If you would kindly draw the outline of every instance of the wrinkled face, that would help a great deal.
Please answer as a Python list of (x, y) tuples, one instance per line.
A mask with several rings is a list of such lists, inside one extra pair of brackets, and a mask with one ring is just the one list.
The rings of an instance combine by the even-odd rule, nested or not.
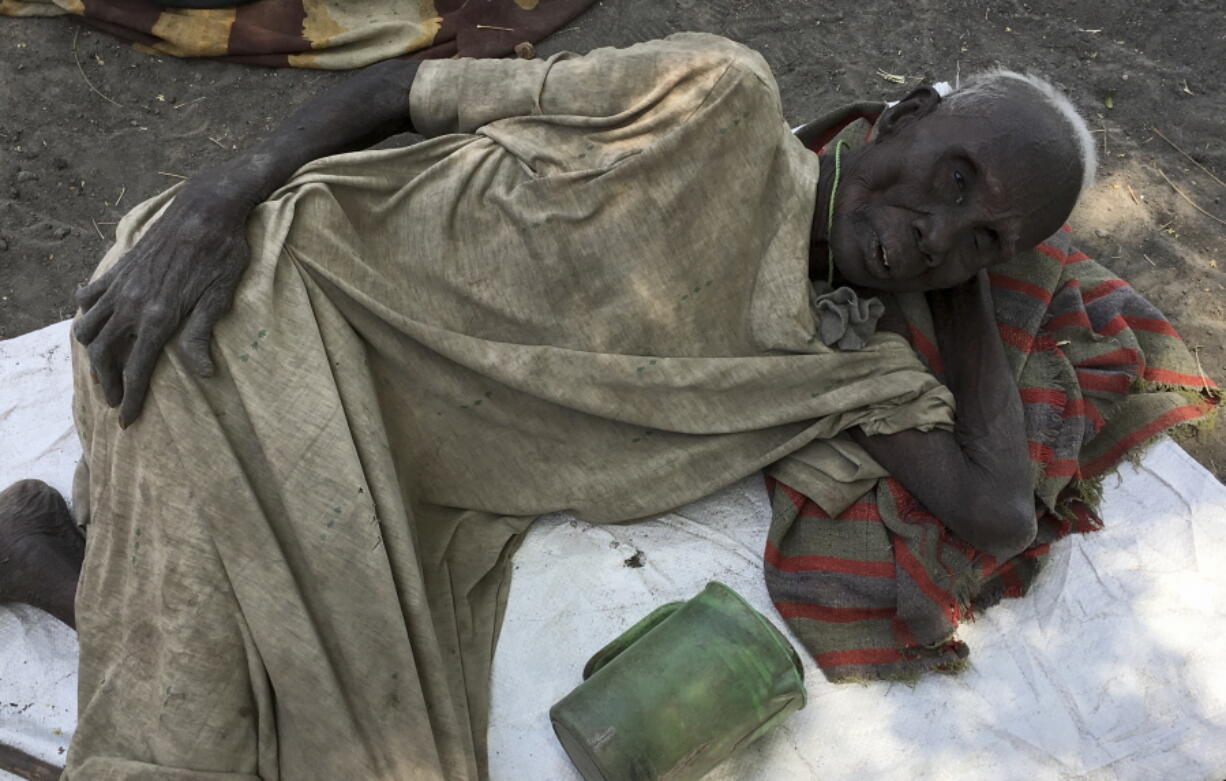
[(1076, 141), (1059, 116), (1028, 87), (1019, 84), (1008, 97), (957, 107), (942, 106), (930, 91), (918, 90), (881, 117), (877, 139), (845, 157), (830, 239), (841, 276), (853, 284), (887, 291), (922, 291), (952, 287), (972, 278), (979, 270), (1011, 259), (1018, 252), (1031, 248), (1059, 229), (1071, 212), (1079, 192), (1082, 170)]

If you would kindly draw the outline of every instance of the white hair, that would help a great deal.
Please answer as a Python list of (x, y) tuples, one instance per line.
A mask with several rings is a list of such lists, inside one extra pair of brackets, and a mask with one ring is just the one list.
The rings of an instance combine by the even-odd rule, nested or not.
[(1094, 182), (1097, 166), (1096, 146), (1086, 123), (1067, 97), (1049, 82), (1031, 74), (1023, 74), (1003, 69), (996, 69), (976, 74), (943, 95), (942, 102), (951, 108), (973, 105), (980, 102), (1008, 98), (1009, 89), (1021, 83), (1036, 91), (1040, 97), (1061, 119), (1071, 132), (1077, 142), (1082, 169), (1081, 193), (1085, 192)]

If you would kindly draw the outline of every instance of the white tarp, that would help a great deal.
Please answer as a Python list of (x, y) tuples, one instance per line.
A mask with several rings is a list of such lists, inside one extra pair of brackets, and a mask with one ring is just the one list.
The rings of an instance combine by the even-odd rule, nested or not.
[[(921, 779), (1220, 779), (1226, 776), (1226, 508), (1226, 488), (1168, 439), (1106, 481), (1103, 509), (1106, 529), (1056, 544), (1047, 567), (1026, 599), (1006, 601), (963, 629), (972, 666), (959, 676), (928, 676), (916, 684), (829, 685), (810, 663), (806, 669), (810, 702), (805, 709), (712, 775), (728, 779), (876, 778)], [(491, 766), (495, 779), (577, 779), (549, 728), (547, 708), (576, 684), (587, 656), (661, 602), (689, 598), (712, 578), (727, 583), (783, 628), (770, 606), (761, 573), (761, 554), (770, 512), (760, 478), (751, 478), (657, 520), (625, 526), (592, 527), (559, 515), (541, 520), (516, 556), (510, 603), (494, 666)], [(79, 449), (71, 422), (67, 323), (0, 343), (0, 487), (23, 477), (39, 477), (67, 493)], [(32, 607), (0, 606), (0, 741), (60, 764), (75, 721), (75, 635)], [(641, 568), (625, 564), (638, 552)]]

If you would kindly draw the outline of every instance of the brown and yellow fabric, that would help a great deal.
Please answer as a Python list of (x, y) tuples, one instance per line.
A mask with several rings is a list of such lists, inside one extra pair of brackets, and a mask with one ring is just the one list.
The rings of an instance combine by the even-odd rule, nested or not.
[[(79, 725), (68, 755), (67, 779), (165, 778), (188, 779), (478, 778), (484, 774), (490, 667), (515, 546), (533, 516), (562, 509), (597, 522), (625, 521), (677, 506), (781, 459), (806, 443), (857, 424), (881, 432), (951, 423), (951, 398), (901, 337), (876, 334), (860, 352), (838, 352), (816, 339), (807, 267), (819, 161), (788, 132), (770, 70), (758, 55), (719, 37), (681, 34), (665, 41), (546, 60), (437, 60), (423, 64), (409, 102), (415, 126), (434, 138), (412, 147), (341, 155), (311, 163), (255, 211), (247, 229), (252, 258), (234, 307), (215, 333), (219, 376), (197, 380), (172, 353), (162, 358), (142, 418), (122, 432), (90, 380), (86, 356), (77, 349), (75, 412), (85, 451), (81, 506), (89, 505), (88, 544), (77, 609), (81, 647)], [(173, 190), (139, 206), (122, 223), (103, 270), (137, 240), (174, 196)]]
[(359, 68), (389, 58), (499, 57), (511, 53), (517, 44), (537, 42), (569, 22), (592, 4), (591, 0), (259, 0), (233, 8), (208, 10), (166, 8), (146, 0), (0, 0), (0, 14), (14, 16), (76, 15), (87, 24), (129, 42), (144, 52), (184, 57), (209, 57), (255, 65), (329, 69)]

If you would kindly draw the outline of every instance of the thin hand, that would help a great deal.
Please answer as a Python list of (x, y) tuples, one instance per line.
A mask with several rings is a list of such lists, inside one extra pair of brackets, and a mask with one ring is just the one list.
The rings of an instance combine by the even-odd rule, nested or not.
[(247, 262), (245, 226), (249, 206), (217, 195), (215, 187), (192, 183), (183, 190), (159, 220), (110, 270), (75, 293), (82, 312), (74, 327), (75, 338), (87, 348), (92, 373), (108, 406), (119, 407), (119, 425), (124, 428), (136, 419), (142, 408), (153, 372), (163, 348), (182, 326), (178, 341), (179, 351), (190, 370), (202, 377), (212, 376), (215, 368), (209, 352), (213, 327), (229, 308)]

